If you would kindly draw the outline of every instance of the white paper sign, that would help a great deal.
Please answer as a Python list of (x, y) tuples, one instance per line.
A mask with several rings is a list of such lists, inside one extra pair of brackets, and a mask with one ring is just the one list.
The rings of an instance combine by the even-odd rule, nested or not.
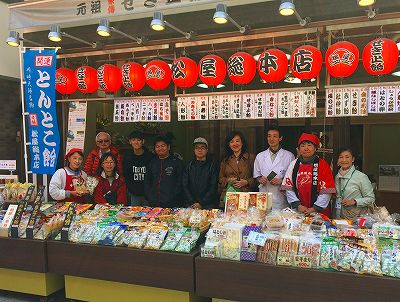
[(266, 242), (267, 238), (267, 234), (255, 232), (256, 231), (250, 231), (248, 236), (247, 240), (249, 244), (254, 244), (260, 246), (264, 246)]
[[(168, 97), (150, 97), (147, 99), (115, 100), (114, 103), (114, 110), (113, 121), (116, 122), (170, 122), (170, 101)], [(188, 115), (186, 114), (180, 114), (178, 109), (178, 119)], [(178, 105), (179, 108), (179, 102)]]

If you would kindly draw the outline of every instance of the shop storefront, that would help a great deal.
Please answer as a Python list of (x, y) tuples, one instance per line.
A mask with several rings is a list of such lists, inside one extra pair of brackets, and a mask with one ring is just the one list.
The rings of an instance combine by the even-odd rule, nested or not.
[[(67, 297), (86, 301), (124, 301), (133, 295), (141, 296), (140, 301), (194, 301), (209, 298), (236, 301), (260, 301), (270, 293), (270, 299), (295, 300), (328, 296), (334, 298), (336, 291), (331, 284), (354, 289), (346, 297), (373, 301), (379, 297), (391, 301), (398, 281), (400, 262), (398, 244), (400, 231), (395, 213), (400, 213), (400, 166), (397, 137), (400, 132), (399, 31), (399, 1), (375, 1), (365, 6), (364, 2), (308, 0), (302, 1), (211, 1), (63, 1), (19, 3), (10, 6), (10, 43), (21, 44), (21, 86), (24, 138), (19, 146), (23, 154), (17, 159), (19, 180), (45, 186), (42, 204), (47, 210), (28, 200), (21, 204), (30, 185), (7, 186), (0, 232), (3, 236), (0, 245), (9, 250), (32, 249), (39, 265), (20, 265), (9, 255), (3, 259), (1, 279), (15, 269), (17, 278), (33, 273), (46, 287), (38, 292), (9, 285), (0, 288), (45, 296), (65, 285)], [(299, 138), (302, 133), (314, 133), (318, 139), (316, 154), (328, 164), (334, 177), (338, 172), (339, 148), (351, 146), (355, 167), (367, 175), (376, 197), (375, 217), (364, 215), (365, 221), (329, 220), (314, 214), (299, 215), (290, 209), (277, 215), (269, 192), (231, 194), (214, 201), (225, 211), (162, 209), (162, 198), (150, 202), (151, 207), (125, 207), (128, 198), (113, 206), (49, 205), (48, 184), (56, 169), (64, 166), (64, 159), (70, 160), (70, 150), (83, 149), (82, 167), (92, 155), (91, 151), (108, 139), (97, 137), (103, 132), (109, 133), (121, 159), (131, 151), (130, 139), (140, 138), (152, 153), (161, 134), (172, 134), (170, 153), (182, 160), (182, 168), (193, 159), (194, 139), (203, 136), (209, 157), (219, 166), (226, 155), (226, 137), (233, 130), (242, 132), (250, 158), (268, 148), (267, 129), (279, 126), (280, 147), (302, 158)], [(250, 191), (264, 191), (252, 166), (250, 176), (256, 185)], [(297, 294), (310, 283), (319, 289), (312, 294)], [(337, 212), (335, 198), (341, 194), (332, 192), (331, 211)], [(95, 184), (80, 187), (93, 194)], [(294, 180), (285, 175), (287, 167), (276, 178)], [(312, 189), (319, 193), (325, 190), (325, 183)], [(191, 204), (177, 202), (181, 208)], [(36, 231), (28, 236), (29, 226)], [(278, 285), (286, 282), (287, 290)]]

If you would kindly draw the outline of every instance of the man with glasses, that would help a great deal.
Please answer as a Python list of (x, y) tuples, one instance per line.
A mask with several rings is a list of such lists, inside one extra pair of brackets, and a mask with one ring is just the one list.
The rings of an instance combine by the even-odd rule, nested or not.
[(87, 158), (83, 169), (88, 175), (92, 176), (96, 176), (98, 167), (101, 156), (106, 153), (110, 152), (117, 158), (118, 164), (118, 174), (122, 176), (123, 174), (122, 163), (122, 159), (117, 148), (111, 145), (111, 137), (109, 133), (105, 132), (99, 132), (96, 136), (96, 142), (97, 148), (96, 148), (90, 152)]
[(217, 207), (218, 195), (217, 197), (218, 179), (218, 170), (215, 164), (211, 160), (207, 158), (208, 150), (208, 143), (206, 139), (198, 136), (193, 142), (194, 150), (194, 159), (189, 162), (184, 171), (183, 176), (183, 189), (186, 202), (187, 205), (198, 209), (209, 209)]

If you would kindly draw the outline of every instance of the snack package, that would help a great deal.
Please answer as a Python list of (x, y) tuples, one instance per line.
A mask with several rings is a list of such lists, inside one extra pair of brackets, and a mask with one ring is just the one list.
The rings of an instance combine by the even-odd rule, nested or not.
[(400, 257), (399, 244), (397, 241), (393, 241), (390, 245), (387, 244), (382, 250), (382, 271), (384, 275), (391, 276), (391, 277), (400, 278)]
[(376, 248), (374, 248), (366, 253), (362, 269), (362, 273), (378, 276), (382, 276), (383, 274), (381, 267), (381, 256), (379, 252)]
[(391, 224), (389, 223), (375, 223), (372, 228), (377, 234), (378, 237), (381, 238), (400, 239), (400, 226)]
[(182, 237), (186, 230), (185, 228), (179, 228), (177, 229), (170, 229), (164, 242), (160, 249), (166, 251), (174, 251)]
[(277, 264), (280, 265), (285, 265), (289, 266), (293, 265), (294, 257), (297, 253), (298, 251), (299, 241), (299, 237), (295, 236), (282, 235), (280, 239), (279, 247), (277, 257)]
[(240, 256), (240, 260), (243, 261), (256, 261), (257, 255), (257, 245), (248, 243), (248, 238), (250, 231), (252, 231), (260, 233), (261, 231), (261, 227), (259, 226), (245, 226), (242, 233), (242, 242)]
[(161, 227), (152, 227), (147, 238), (147, 241), (144, 247), (146, 249), (152, 249), (156, 250), (160, 249), (160, 248), (163, 243), (168, 231), (167, 228)]
[(143, 248), (144, 245), (149, 234), (149, 229), (143, 228), (139, 228), (135, 230), (134, 230), (129, 239), (130, 239), (128, 243), (128, 247), (139, 248)]
[(226, 233), (226, 237), (221, 239), (221, 241), (218, 247), (217, 253), (218, 257), (225, 259), (235, 260), (240, 261), (240, 256), (242, 241), (242, 232), (245, 225), (241, 224), (233, 223), (226, 223), (223, 227)]
[(267, 239), (265, 245), (262, 247), (258, 247), (257, 257), (257, 261), (260, 262), (275, 265), (277, 264), (277, 257), (280, 240), (280, 238), (279, 234), (272, 233), (268, 233), (267, 235)]
[(294, 262), (294, 266), (306, 268), (319, 268), (320, 264), (321, 242), (322, 242), (321, 238), (316, 237), (311, 235), (300, 237), (299, 250), (296, 258)]
[(366, 248), (358, 244), (345, 242), (339, 242), (339, 255), (337, 265), (339, 270), (354, 272), (359, 274), (362, 273), (362, 268), (365, 257), (368, 251)]
[(333, 237), (324, 237), (321, 244), (320, 263), (320, 268), (327, 269), (337, 269), (337, 264), (339, 249), (339, 245), (337, 240)]
[(188, 229), (183, 235), (176, 248), (175, 247), (175, 251), (179, 252), (190, 253), (193, 248), (195, 247), (200, 236), (200, 232), (198, 230), (194, 229)]
[(285, 225), (285, 223), (283, 218), (279, 212), (272, 212), (265, 217), (264, 228), (264, 229), (269, 230), (277, 230), (282, 229)]

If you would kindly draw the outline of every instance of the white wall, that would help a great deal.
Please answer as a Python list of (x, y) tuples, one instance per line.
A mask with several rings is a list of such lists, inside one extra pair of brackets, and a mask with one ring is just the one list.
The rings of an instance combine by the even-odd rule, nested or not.
[(18, 48), (8, 46), (5, 42), (8, 36), (9, 32), (8, 28), (9, 22), (9, 10), (6, 3), (0, 1), (0, 76), (5, 76), (15, 78), (20, 78), (19, 69), (19, 59)]

